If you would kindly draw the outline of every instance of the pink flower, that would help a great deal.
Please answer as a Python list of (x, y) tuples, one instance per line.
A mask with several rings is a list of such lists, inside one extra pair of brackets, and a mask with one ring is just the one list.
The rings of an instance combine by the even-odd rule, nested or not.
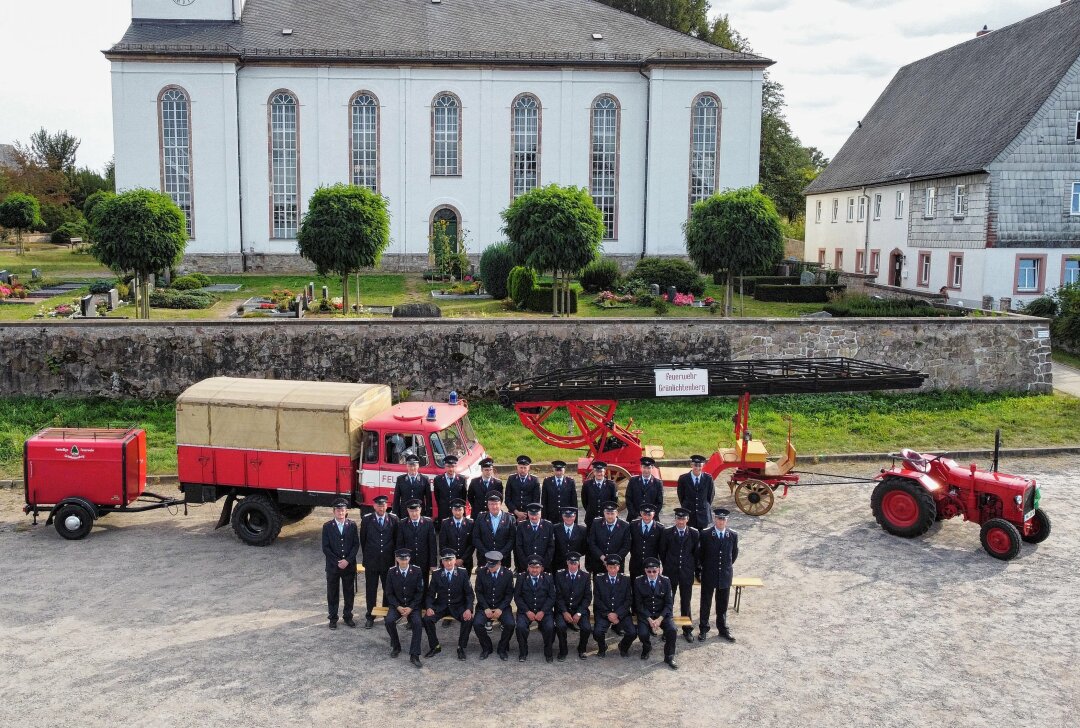
[(469, 275), (466, 275), (463, 280), (465, 282), (471, 282), (473, 281), (473, 277)]

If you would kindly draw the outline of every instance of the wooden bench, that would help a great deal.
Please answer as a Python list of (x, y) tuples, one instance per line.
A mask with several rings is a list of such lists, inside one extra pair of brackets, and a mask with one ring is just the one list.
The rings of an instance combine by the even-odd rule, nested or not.
[(691, 617), (687, 616), (676, 616), (672, 618), (676, 627), (689, 628), (693, 626)]
[[(377, 606), (372, 609), (372, 615), (375, 619), (380, 617), (384, 618), (388, 615), (389, 609), (388, 607)], [(446, 616), (441, 619), (441, 621), (444, 627), (448, 626), (455, 621), (453, 617)], [(423, 611), (421, 608), (421, 617)]]
[(732, 581), (732, 586), (735, 590), (735, 598), (732, 606), (734, 612), (739, 613), (743, 588), (758, 588), (764, 586), (763, 580), (758, 577), (735, 577)]

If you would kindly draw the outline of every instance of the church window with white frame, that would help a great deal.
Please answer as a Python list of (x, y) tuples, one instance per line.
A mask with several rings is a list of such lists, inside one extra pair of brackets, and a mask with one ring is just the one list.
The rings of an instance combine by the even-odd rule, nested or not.
[(618, 176), (619, 130), (619, 104), (613, 96), (601, 95), (593, 103), (591, 111), (590, 156), (590, 190), (594, 203), (602, 213), (604, 228), (604, 239), (613, 240), (617, 238)]
[(378, 100), (371, 92), (361, 91), (354, 96), (350, 105), (351, 155), (351, 184), (358, 186), (365, 187), (378, 192), (379, 172), (379, 109)]
[(432, 109), (432, 176), (457, 176), (461, 174), (461, 105), (457, 97), (450, 93), (442, 93), (434, 99)]
[(159, 98), (161, 133), (161, 175), (162, 191), (172, 199), (185, 215), (187, 237), (193, 237), (193, 187), (192, 182), (190, 108), (189, 98), (183, 88), (169, 87), (162, 91)]
[(271, 97), (269, 107), (270, 129), (272, 238), (287, 239), (296, 238), (298, 223), (299, 188), (298, 147), (298, 104), (295, 96), (285, 91), (278, 91)]
[(539, 100), (531, 94), (522, 94), (514, 100), (512, 112), (512, 196), (515, 198), (530, 191), (538, 186), (539, 177), (541, 132), (540, 128), (541, 118), (541, 106)]
[(701, 94), (694, 101), (691, 108), (692, 121), (691, 132), (689, 204), (692, 205), (709, 197), (716, 192), (718, 172), (718, 146), (721, 108), (718, 99), (710, 94)]

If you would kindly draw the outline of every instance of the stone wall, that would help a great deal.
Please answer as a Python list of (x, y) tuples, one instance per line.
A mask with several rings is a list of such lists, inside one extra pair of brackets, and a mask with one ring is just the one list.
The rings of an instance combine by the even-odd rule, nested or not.
[(1050, 392), (1050, 341), (1036, 334), (1047, 327), (1044, 320), (1017, 316), (1005, 318), (939, 319), (728, 320), (720, 319), (643, 319), (511, 320), (484, 321), (451, 319), (337, 322), (291, 321), (236, 321), (8, 323), (0, 329), (0, 392), (5, 394), (62, 395), (152, 398), (174, 396), (193, 382), (215, 375), (376, 382), (441, 398), (452, 388), (468, 396), (491, 396), (498, 385), (562, 368), (611, 363), (658, 363), (757, 358), (844, 356), (919, 370), (928, 374), (926, 389)]

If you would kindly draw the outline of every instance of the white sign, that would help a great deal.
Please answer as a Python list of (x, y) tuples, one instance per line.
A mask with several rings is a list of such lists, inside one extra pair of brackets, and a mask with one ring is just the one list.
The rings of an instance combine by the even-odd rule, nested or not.
[(655, 369), (655, 396), (659, 397), (676, 396), (707, 396), (709, 393), (707, 369)]
[(1050, 331), (1047, 329), (1036, 329), (1036, 335), (1037, 339), (1046, 339), (1050, 338)]

